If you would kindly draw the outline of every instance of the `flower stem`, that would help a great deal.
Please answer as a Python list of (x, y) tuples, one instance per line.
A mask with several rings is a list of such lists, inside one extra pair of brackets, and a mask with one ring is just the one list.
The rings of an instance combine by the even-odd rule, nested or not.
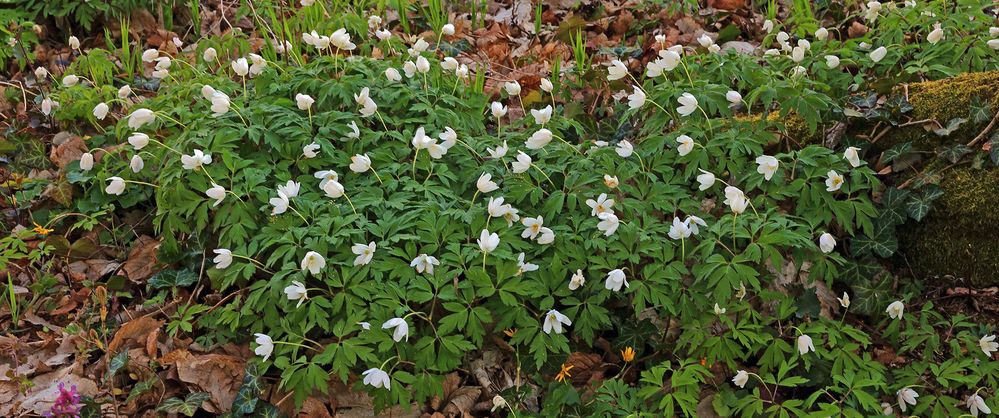
[(416, 167), (416, 163), (419, 153), (419, 148), (417, 148), (414, 155), (412, 163), (412, 173), (411, 177), (415, 180), (416, 178), (415, 173)]
[(357, 215), (357, 212), (355, 207), (350, 199), (345, 192), (343, 195), (348, 202), (351, 207), (354, 214)]
[(532, 166), (540, 172), (555, 189), (559, 189), (558, 188), (548, 175), (539, 167), (536, 165), (532, 163), (531, 166)]
[(474, 202), (479, 192), (478, 188), (474, 194), (473, 193), (473, 197), (471, 200), (469, 209), (470, 209), (474, 206)]
[(304, 216), (292, 206), (289, 203), (289, 209), (290, 209), (300, 218), (307, 224), (305, 225), (310, 225), (310, 224)]

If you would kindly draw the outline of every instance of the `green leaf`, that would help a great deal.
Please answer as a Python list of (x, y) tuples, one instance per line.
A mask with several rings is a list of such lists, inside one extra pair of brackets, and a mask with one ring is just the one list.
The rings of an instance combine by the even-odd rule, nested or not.
[(105, 380), (109, 379), (115, 376), (121, 369), (127, 365), (128, 361), (128, 350), (124, 350), (113, 357), (108, 364), (108, 370), (105, 376)]
[(157, 407), (157, 411), (169, 413), (173, 413), (182, 414), (189, 417), (194, 415), (200, 407), (202, 403), (210, 399), (210, 394), (203, 392), (192, 392), (184, 399), (173, 397), (165, 400)]
[(875, 254), (881, 257), (886, 258), (894, 254), (898, 247), (898, 243), (895, 231), (895, 226), (883, 219), (879, 219), (875, 226), (874, 234), (855, 237), (852, 241), (851, 252), (855, 255), (864, 255)]
[(896, 145), (890, 148), (883, 153), (882, 159), (885, 164), (889, 164), (898, 158), (911, 151), (912, 147), (912, 142), (905, 142)]
[(147, 392), (152, 389), (159, 380), (159, 378), (154, 375), (153, 377), (137, 383), (133, 387), (129, 394), (128, 398), (126, 399), (126, 403), (130, 403), (136, 398)]
[(172, 288), (178, 287), (181, 288), (189, 286), (193, 284), (197, 281), (197, 274), (189, 269), (176, 270), (168, 269), (154, 274), (147, 282), (148, 286), (153, 289)]
[(949, 121), (946, 127), (942, 127), (934, 129), (934, 133), (940, 136), (948, 136), (959, 128), (968, 119), (964, 118), (954, 118)]
[(931, 202), (944, 194), (943, 189), (935, 185), (931, 185), (926, 187), (922, 193), (912, 195), (912, 197), (907, 201), (906, 206), (907, 211), (914, 221), (920, 221), (927, 215), (931, 208)]
[(905, 202), (911, 193), (907, 190), (903, 190), (894, 188), (888, 188), (882, 198), (882, 213), (878, 219), (892, 225), (898, 225), (904, 223), (907, 218), (905, 210)]
[(257, 365), (251, 361), (246, 364), (245, 372), (242, 383), (233, 401), (231, 411), (235, 414), (250, 414), (256, 410), (261, 391), (261, 387), (258, 374)]
[(973, 151), (971, 148), (962, 143), (958, 143), (948, 146), (943, 146), (938, 149), (938, 155), (943, 158), (954, 164), (958, 162), (959, 160)]

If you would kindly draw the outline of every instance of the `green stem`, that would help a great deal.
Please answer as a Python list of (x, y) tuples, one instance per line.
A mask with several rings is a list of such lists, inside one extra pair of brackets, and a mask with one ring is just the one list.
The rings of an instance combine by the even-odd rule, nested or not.
[(307, 224), (305, 225), (310, 225), (310, 224), (304, 216), (298, 211), (289, 203), (289, 209), (290, 209), (300, 218)]

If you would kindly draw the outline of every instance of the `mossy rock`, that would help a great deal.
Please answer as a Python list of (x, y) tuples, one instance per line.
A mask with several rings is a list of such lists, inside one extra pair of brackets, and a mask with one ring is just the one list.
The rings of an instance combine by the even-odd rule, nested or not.
[(940, 186), (946, 192), (934, 202), (929, 215), (920, 222), (912, 222), (899, 230), (900, 250), (909, 262), (916, 278), (950, 275), (967, 280), (968, 284), (980, 287), (999, 285), (999, 209), (996, 205), (995, 191), (999, 191), (999, 169), (977, 169), (962, 167), (944, 173)]
[[(987, 101), (990, 105), (989, 120), (999, 109), (999, 71), (967, 73), (945, 79), (915, 83), (896, 87), (894, 93), (902, 95), (908, 94), (908, 100), (914, 109), (907, 115), (914, 120), (934, 119), (944, 125), (956, 118), (969, 118), (973, 103)], [(916, 150), (931, 150), (950, 139), (965, 139), (969, 140), (980, 132), (989, 121), (974, 123), (969, 120), (948, 136), (941, 137), (919, 125), (908, 126), (888, 133), (875, 147), (880, 151), (901, 143), (912, 141)]]

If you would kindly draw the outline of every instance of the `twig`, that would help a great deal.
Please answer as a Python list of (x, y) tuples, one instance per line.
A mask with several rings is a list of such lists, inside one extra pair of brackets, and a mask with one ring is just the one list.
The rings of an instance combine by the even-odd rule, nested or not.
[(998, 111), (994, 117), (991, 120), (989, 124), (971, 141), (966, 145), (969, 147), (976, 145), (979, 141), (985, 138), (990, 130), (994, 127), (999, 120), (999, 112)]

